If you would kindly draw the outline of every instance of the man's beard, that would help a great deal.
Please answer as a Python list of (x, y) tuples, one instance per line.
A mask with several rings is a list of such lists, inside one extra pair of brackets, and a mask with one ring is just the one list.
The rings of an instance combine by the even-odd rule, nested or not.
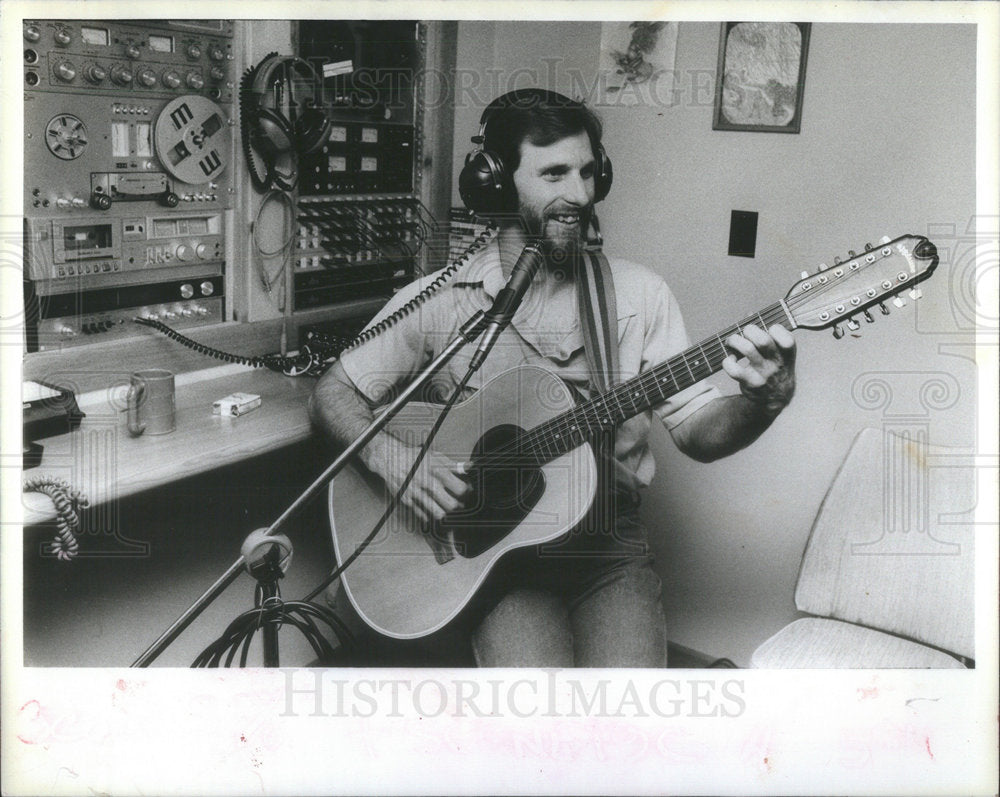
[(550, 255), (569, 255), (577, 251), (584, 244), (586, 230), (589, 226), (592, 213), (592, 205), (574, 211), (578, 216), (577, 224), (571, 226), (560, 223), (554, 217), (561, 214), (545, 212), (541, 216), (528, 208), (522, 206), (519, 211), (523, 225), (529, 237), (539, 240)]

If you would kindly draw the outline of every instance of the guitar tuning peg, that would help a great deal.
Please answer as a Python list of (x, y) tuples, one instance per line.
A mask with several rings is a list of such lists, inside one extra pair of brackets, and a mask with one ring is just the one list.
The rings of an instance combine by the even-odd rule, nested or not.
[(882, 236), (880, 239), (880, 244), (885, 244), (890, 243), (892, 239), (889, 238), (889, 236)]
[(805, 279), (809, 277), (809, 272), (805, 270), (803, 270), (800, 275), (800, 279)]
[(873, 247), (871, 243), (865, 243), (864, 248), (866, 252), (870, 251), (874, 248)]
[(906, 306), (906, 300), (899, 296), (894, 296), (891, 302), (898, 308), (902, 308)]
[(853, 250), (848, 250), (848, 254), (849, 258), (853, 258), (856, 256), (856, 252)]
[(825, 263), (821, 263), (818, 268), (817, 273), (820, 273), (829, 269), (829, 266)]
[(841, 262), (841, 260), (839, 256), (835, 256), (834, 259), (834, 265), (839, 265)]
[(845, 334), (843, 330), (839, 325), (834, 325), (832, 332), (835, 339), (841, 339)]
[(922, 298), (922, 292), (920, 288), (912, 288), (908, 293), (911, 299), (916, 300)]
[(866, 308), (863, 312), (863, 315), (867, 323), (874, 323), (874, 318)]
[(885, 302), (880, 302), (879, 305), (880, 310), (882, 314), (887, 316), (891, 313), (890, 312), (888, 308), (884, 303)]
[(848, 319), (846, 323), (848, 327), (852, 331), (856, 331), (860, 328), (860, 324), (853, 317)]

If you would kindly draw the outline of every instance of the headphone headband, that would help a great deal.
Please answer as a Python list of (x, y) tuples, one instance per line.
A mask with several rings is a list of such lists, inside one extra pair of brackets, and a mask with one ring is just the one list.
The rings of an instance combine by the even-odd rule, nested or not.
[(472, 138), (473, 143), (484, 144), (488, 122), (499, 113), (507, 109), (528, 110), (539, 107), (579, 109), (585, 109), (584, 103), (550, 90), (535, 87), (513, 90), (497, 97), (484, 108), (480, 118), (480, 133)]

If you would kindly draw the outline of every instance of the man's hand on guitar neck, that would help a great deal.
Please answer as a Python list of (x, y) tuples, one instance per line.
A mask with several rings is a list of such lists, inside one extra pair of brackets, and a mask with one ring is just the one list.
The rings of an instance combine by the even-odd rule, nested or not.
[(771, 326), (766, 332), (753, 324), (744, 328), (742, 335), (732, 335), (726, 341), (726, 346), (734, 352), (723, 360), (722, 367), (740, 386), (742, 394), (768, 415), (777, 416), (791, 400), (795, 387), (794, 369), (796, 350), (795, 342), (790, 332), (780, 325)]
[(671, 430), (671, 436), (684, 453), (701, 462), (708, 462), (734, 453), (756, 440), (791, 400), (795, 387), (794, 367), (796, 351), (794, 337), (783, 327), (775, 324), (766, 332), (755, 326), (744, 327), (742, 335), (731, 335), (725, 345), (734, 352), (723, 360), (722, 367), (740, 386), (741, 394), (719, 397), (697, 410)]

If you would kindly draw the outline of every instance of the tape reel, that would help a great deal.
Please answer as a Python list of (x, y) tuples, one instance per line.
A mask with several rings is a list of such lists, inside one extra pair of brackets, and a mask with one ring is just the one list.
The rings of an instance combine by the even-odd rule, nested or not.
[(161, 111), (156, 121), (154, 131), (154, 145), (157, 157), (165, 170), (182, 183), (201, 184), (220, 176), (228, 165), (231, 147), (228, 120), (223, 110), (215, 103), (201, 95), (187, 95), (173, 99)]

